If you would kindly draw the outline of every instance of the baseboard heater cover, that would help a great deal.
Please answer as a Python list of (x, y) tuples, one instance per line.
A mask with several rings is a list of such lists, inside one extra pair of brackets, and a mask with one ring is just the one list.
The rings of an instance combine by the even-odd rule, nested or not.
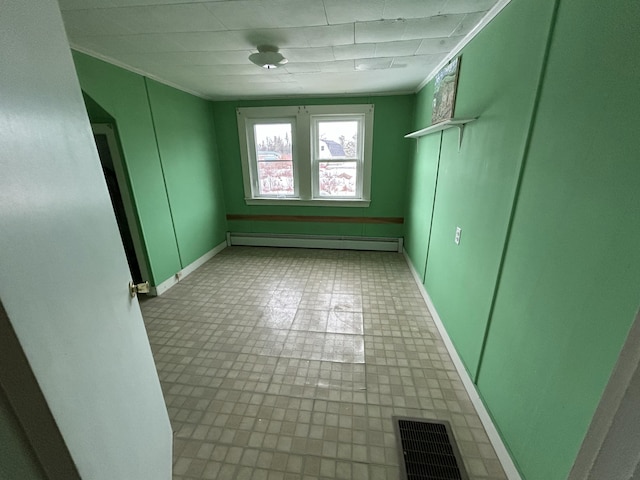
[(445, 421), (402, 417), (392, 417), (401, 459), (401, 479), (406, 480), (469, 480), (449, 422)]
[(237, 233), (231, 232), (228, 237), (229, 244), (237, 246), (293, 247), (296, 248), (312, 248), (358, 250), (384, 251), (395, 252), (402, 252), (403, 244), (403, 238), (373, 237), (346, 236), (304, 235), (282, 234), (271, 234)]

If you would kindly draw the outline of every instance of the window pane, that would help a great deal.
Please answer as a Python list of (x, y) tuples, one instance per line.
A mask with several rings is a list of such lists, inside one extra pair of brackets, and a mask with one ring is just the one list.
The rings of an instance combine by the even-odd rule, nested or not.
[(350, 162), (319, 162), (319, 188), (321, 196), (338, 197), (356, 197), (357, 166), (357, 162)]
[(292, 195), (295, 193), (293, 175), (293, 165), (291, 161), (262, 161), (258, 163), (259, 193), (262, 195)]
[(275, 124), (254, 124), (254, 132), (259, 189), (259, 195), (294, 195), (295, 191), (293, 171), (292, 148), (292, 125), (288, 123), (279, 123)]
[(359, 122), (356, 119), (347, 121), (318, 121), (318, 137), (319, 141), (318, 150), (318, 158), (322, 159), (337, 158), (359, 158), (358, 145), (358, 126)]

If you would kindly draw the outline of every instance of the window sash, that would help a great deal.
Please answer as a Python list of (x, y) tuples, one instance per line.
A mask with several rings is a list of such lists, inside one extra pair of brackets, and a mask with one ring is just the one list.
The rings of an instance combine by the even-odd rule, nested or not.
[[(296, 142), (295, 138), (296, 130), (296, 117), (279, 117), (277, 118), (251, 118), (246, 121), (246, 126), (247, 144), (251, 182), (251, 188), (252, 198), (288, 198), (292, 199), (299, 198), (299, 174), (297, 165)], [(285, 194), (261, 193), (260, 185), (259, 164), (264, 162), (257, 158), (258, 144), (255, 137), (255, 130), (257, 125), (272, 125), (274, 124), (289, 124), (291, 128), (291, 159), (293, 174), (293, 193), (289, 194)]]
[[(312, 186), (312, 198), (325, 200), (336, 199), (363, 199), (364, 165), (365, 114), (359, 114), (329, 115), (324, 114), (322, 115), (311, 115), (311, 130), (312, 146), (311, 150)], [(339, 122), (341, 121), (353, 121), (357, 122), (357, 128), (356, 133), (357, 137), (356, 150), (356, 155), (353, 157), (321, 158), (320, 141), (320, 124), (324, 122)], [(326, 163), (355, 163), (356, 165), (356, 172), (355, 193), (350, 195), (344, 195), (334, 194), (330, 195), (322, 194), (320, 165)]]

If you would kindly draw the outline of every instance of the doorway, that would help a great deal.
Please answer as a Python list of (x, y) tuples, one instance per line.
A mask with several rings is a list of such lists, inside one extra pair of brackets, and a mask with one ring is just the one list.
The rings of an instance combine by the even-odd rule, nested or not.
[(117, 223), (133, 282), (140, 283), (149, 279), (144, 258), (141, 239), (138, 229), (138, 223), (129, 189), (115, 129), (112, 124), (92, 124), (94, 139), (96, 145)]

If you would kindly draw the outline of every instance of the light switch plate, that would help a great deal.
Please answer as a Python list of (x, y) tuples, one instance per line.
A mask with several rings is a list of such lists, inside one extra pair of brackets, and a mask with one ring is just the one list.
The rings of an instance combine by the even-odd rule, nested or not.
[(459, 245), (460, 244), (461, 232), (461, 227), (456, 227), (455, 237), (454, 242), (455, 240), (456, 245)]

